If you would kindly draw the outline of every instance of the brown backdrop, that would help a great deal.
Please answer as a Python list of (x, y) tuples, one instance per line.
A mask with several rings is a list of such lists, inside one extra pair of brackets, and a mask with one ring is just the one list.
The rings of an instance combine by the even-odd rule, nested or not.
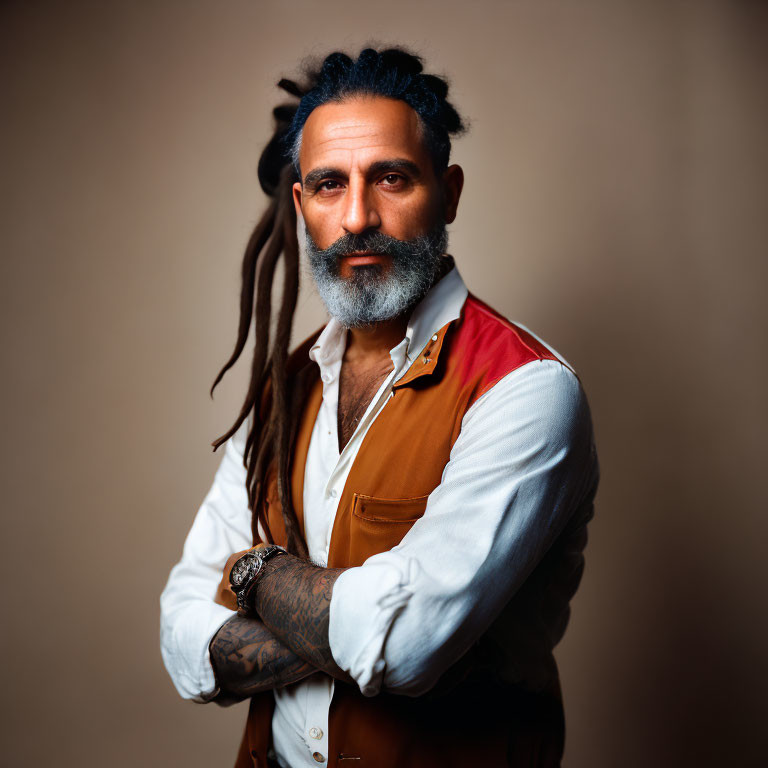
[[(410, 2), (68, 2), (4, 2), (1, 9), (2, 150), (3, 513), (2, 517), (3, 643), (2, 766), (227, 766), (234, 755), (245, 712), (181, 702), (162, 668), (158, 646), (158, 596), (218, 460), (207, 447), (232, 419), (246, 378), (241, 367), (211, 403), (206, 390), (235, 337), (239, 255), (263, 204), (253, 168), (269, 131), (275, 81), (304, 55), (376, 40), (410, 43), (453, 79), (455, 100), (473, 125), (454, 150), (468, 180), (451, 246), (471, 290), (552, 342), (579, 369), (592, 403), (603, 473), (585, 577), (559, 652), (568, 717), (567, 768), (758, 765), (763, 754), (766, 684), (764, 429), (766, 422), (766, 200), (768, 107), (765, 3), (652, 1)], [(296, 336), (309, 332), (324, 315), (308, 289), (302, 299)]]

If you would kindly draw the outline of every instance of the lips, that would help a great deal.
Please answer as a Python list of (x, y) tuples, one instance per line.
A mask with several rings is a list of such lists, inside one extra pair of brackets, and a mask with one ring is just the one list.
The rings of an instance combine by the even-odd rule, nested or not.
[(352, 252), (341, 257), (348, 266), (360, 266), (374, 264), (380, 264), (381, 262), (389, 257), (384, 254), (369, 252)]

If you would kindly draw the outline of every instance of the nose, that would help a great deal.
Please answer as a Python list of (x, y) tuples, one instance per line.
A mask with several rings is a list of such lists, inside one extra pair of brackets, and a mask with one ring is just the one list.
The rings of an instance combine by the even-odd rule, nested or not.
[(350, 180), (344, 202), (344, 210), (341, 224), (345, 231), (352, 234), (360, 234), (368, 230), (380, 227), (381, 221), (370, 191), (364, 182), (356, 180)]

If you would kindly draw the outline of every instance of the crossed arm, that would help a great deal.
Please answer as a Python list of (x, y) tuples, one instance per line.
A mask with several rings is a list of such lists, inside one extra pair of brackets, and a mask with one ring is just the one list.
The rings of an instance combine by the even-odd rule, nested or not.
[(266, 562), (256, 590), (255, 608), (259, 618), (248, 618), (237, 615), (228, 620), (214, 637), (210, 646), (210, 657), (221, 692), (216, 700), (220, 703), (226, 703), (296, 682), (318, 671), (347, 681), (351, 680), (334, 662), (329, 645), (329, 613), (333, 584), (343, 569), (328, 569), (315, 566), (291, 555), (282, 555)]
[[(413, 696), (429, 691), (448, 668), (468, 650), (525, 580), (569, 520), (586, 526), (597, 479), (588, 409), (576, 379), (555, 363), (538, 363), (515, 372), (481, 398), (466, 417), (440, 484), (432, 493), (426, 511), (396, 548), (375, 555), (353, 571), (322, 569), (287, 554), (268, 560), (257, 590), (258, 620), (233, 617), (231, 607), (212, 600), (226, 556), (251, 547), (241, 452), (234, 440), (188, 536), (182, 560), (175, 566), (162, 597), (161, 649), (174, 683), (183, 697), (209, 701), (217, 685), (228, 696), (241, 699), (263, 690), (282, 687), (319, 671), (347, 680), (334, 660), (347, 670), (365, 696), (387, 690)], [(569, 566), (561, 591), (563, 609), (554, 622), (561, 632), (567, 617), (567, 603), (578, 582), (583, 536), (566, 553)]]

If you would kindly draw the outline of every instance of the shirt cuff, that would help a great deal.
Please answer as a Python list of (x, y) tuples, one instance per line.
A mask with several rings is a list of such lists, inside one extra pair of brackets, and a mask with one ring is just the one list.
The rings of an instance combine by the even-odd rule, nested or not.
[[(164, 640), (161, 645), (163, 659), (178, 692), (183, 698), (201, 702), (209, 701), (217, 693), (217, 686), (210, 658), (209, 648), (211, 641), (224, 623), (234, 615), (233, 611), (219, 604), (200, 601), (194, 608), (194, 621), (176, 622), (173, 626), (173, 636)], [(164, 633), (171, 632), (164, 627)]]
[(374, 696), (380, 692), (386, 669), (384, 646), (391, 624), (407, 604), (413, 593), (410, 585), (415, 581), (419, 565), (412, 559), (398, 558), (397, 566), (391, 562), (394, 553), (390, 552), (390, 561), (386, 563), (368, 562), (362, 567), (351, 568), (343, 572), (335, 582), (330, 606), (329, 639), (330, 650), (337, 665), (356, 681), (363, 695)]

